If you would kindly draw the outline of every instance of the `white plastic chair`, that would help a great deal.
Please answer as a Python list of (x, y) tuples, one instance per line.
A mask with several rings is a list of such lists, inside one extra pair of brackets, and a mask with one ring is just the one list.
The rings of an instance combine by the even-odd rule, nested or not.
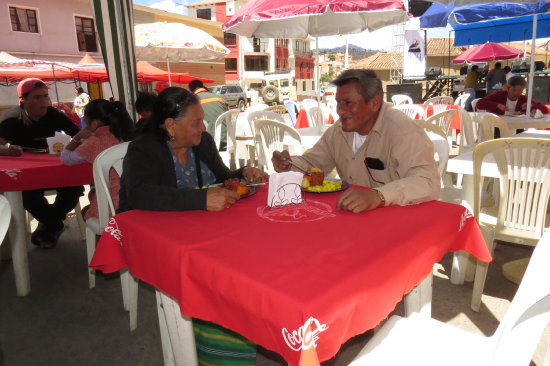
[[(474, 215), (482, 230), (489, 249), (492, 254), (496, 240), (508, 241), (513, 243), (534, 246), (544, 233), (548, 201), (550, 197), (550, 151), (547, 140), (539, 139), (509, 138), (502, 138), (481, 143), (476, 147), (473, 154), (474, 166)], [(492, 154), (497, 164), (500, 176), (498, 208), (495, 217), (480, 212), (482, 187), (484, 180), (481, 173), (483, 159)], [(483, 289), (487, 272), (488, 264), (477, 261), (471, 306), (474, 311), (479, 311)]]
[(294, 148), (291, 154), (296, 155), (301, 155), (302, 153), (301, 137), (297, 130), (283, 123), (276, 121), (264, 119), (255, 120), (255, 127), (260, 145), (260, 153), (266, 167), (265, 171), (269, 173), (274, 173), (275, 171), (271, 159), (271, 157), (274, 151), (281, 151), (290, 147)]
[(453, 104), (454, 102), (453, 98), (449, 96), (438, 96), (429, 99), (424, 102), (424, 119), (426, 119), (427, 118), (428, 106), (432, 104), (433, 113), (434, 115), (442, 111), (443, 111), (447, 110), (448, 106)]
[(393, 104), (396, 106), (404, 104), (414, 104), (414, 103), (411, 97), (407, 95), (401, 94), (396, 94), (391, 97)]
[(444, 110), (437, 113), (425, 119), (425, 121), (436, 125), (448, 136), (449, 135), (450, 125), (454, 115), (458, 112), (454, 109), (450, 109), (448, 110)]
[(288, 100), (284, 102), (284, 104), (288, 113), (290, 117), (292, 127), (294, 127), (295, 123), (296, 123), (297, 115), (300, 109), (298, 104), (294, 101), (293, 101)]
[(512, 134), (506, 123), (503, 119), (496, 115), (491, 113), (485, 113), (480, 123), (482, 132), (481, 137), (480, 136), (481, 141), (486, 141), (491, 140), (495, 138), (494, 134), (495, 128), (499, 128), (501, 138), (506, 138), (512, 136)]
[(262, 154), (260, 152), (261, 148), (260, 147), (258, 135), (255, 129), (255, 121), (261, 119), (265, 119), (277, 121), (283, 123), (285, 123), (284, 117), (277, 113), (270, 111), (262, 110), (252, 112), (247, 115), (247, 120), (252, 134), (253, 140), (253, 146), (250, 147), (250, 152), (251, 160), (253, 161), (256, 155), (258, 159), (258, 165), (265, 165)]
[(326, 119), (324, 117), (322, 109), (321, 110), (317, 104), (313, 105), (314, 104), (304, 104), (304, 108), (306, 112), (308, 118), (309, 126), (312, 127), (316, 126), (320, 126), (326, 123)]
[[(232, 169), (236, 169), (239, 168), (239, 161), (237, 157), (237, 151), (236, 144), (237, 146), (236, 130), (237, 120), (240, 112), (237, 108), (223, 113), (216, 119), (214, 131), (215, 129), (214, 137), (215, 143), (225, 164)], [(227, 144), (226, 151), (220, 151), (221, 135), (222, 126), (224, 122), (226, 123), (227, 137)]]
[(470, 96), (470, 93), (463, 93), (455, 99), (454, 104), (464, 108), (466, 107), (466, 103)]
[(466, 365), (491, 366), (525, 366), (529, 365), (540, 338), (550, 319), (550, 279), (550, 267), (548, 263), (550, 256), (550, 233), (546, 233), (539, 241), (533, 253), (526, 272), (517, 292), (498, 328), (491, 337), (470, 333), (439, 321), (414, 314), (406, 318), (393, 316), (380, 327), (373, 337), (359, 353), (350, 366), (409, 365), (437, 366), (441, 365), (460, 366)]
[(274, 106), (270, 106), (265, 109), (266, 111), (270, 111), (283, 115), (287, 113), (287, 110), (285, 106), (283, 105), (272, 105)]
[(4, 196), (0, 194), (0, 247), (7, 232), (11, 218), (11, 207), (8, 201)]
[[(109, 179), (109, 173), (112, 167), (120, 176), (122, 173), (122, 163), (127, 151), (129, 142), (124, 142), (105, 150), (98, 155), (95, 160), (93, 166), (93, 171), (98, 207), (98, 217), (86, 219), (86, 240), (88, 263), (89, 264), (94, 254), (96, 243), (96, 235), (102, 235), (104, 230), (107, 225), (110, 218), (116, 214), (111, 195)], [(130, 273), (126, 267), (120, 271), (124, 307), (130, 314), (130, 329), (134, 331), (137, 327), (137, 309), (138, 281)], [(95, 270), (88, 268), (89, 274), (89, 288), (95, 287)]]
[(404, 113), (409, 117), (413, 119), (422, 119), (424, 114), (424, 109), (422, 106), (413, 104), (399, 104), (401, 105), (396, 105), (392, 108), (399, 110)]

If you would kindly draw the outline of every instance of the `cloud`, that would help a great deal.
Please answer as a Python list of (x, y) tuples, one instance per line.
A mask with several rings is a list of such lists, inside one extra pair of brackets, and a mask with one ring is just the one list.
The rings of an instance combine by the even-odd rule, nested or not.
[(184, 5), (187, 4), (187, 1), (178, 1), (178, 5), (174, 0), (163, 0), (161, 1), (152, 3), (149, 5), (150, 7), (170, 12), (180, 14), (187, 14), (187, 10)]
[[(346, 38), (348, 39), (348, 43), (367, 49), (384, 50), (390, 50), (392, 41), (392, 26), (388, 26), (372, 32), (366, 31), (361, 33), (338, 36), (319, 37), (319, 44), (320, 48), (330, 48), (344, 46), (346, 42)], [(315, 46), (315, 41), (313, 41), (311, 46), (313, 50)]]

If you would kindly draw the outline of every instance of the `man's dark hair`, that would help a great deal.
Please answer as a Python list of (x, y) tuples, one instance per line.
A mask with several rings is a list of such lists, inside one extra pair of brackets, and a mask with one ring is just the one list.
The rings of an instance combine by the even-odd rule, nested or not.
[(474, 65), (471, 67), (471, 71), (475, 71), (479, 69), (480, 68), (476, 65)]
[(362, 95), (366, 104), (377, 94), (383, 95), (382, 83), (373, 70), (367, 69), (350, 69), (341, 73), (332, 83), (338, 87), (346, 85), (353, 82), (357, 83), (357, 92)]
[(144, 111), (148, 111), (152, 112), (154, 103), (157, 97), (157, 96), (151, 93), (145, 92), (139, 92), (135, 103), (136, 110), (138, 114), (142, 115)]
[(204, 85), (202, 81), (197, 79), (193, 80), (189, 83), (189, 90), (192, 92), (196, 92), (194, 91), (200, 88), (204, 88)]
[(512, 87), (520, 85), (523, 87), (527, 86), (526, 85), (526, 81), (523, 77), (519, 76), (516, 75), (509, 78), (507, 83), (509, 87)]
[(84, 89), (82, 87), (78, 87), (74, 89), (77, 90), (78, 93), (80, 94), (84, 93)]
[(505, 66), (503, 69), (504, 71), (508, 73), (508, 72), (512, 71), (511, 70), (510, 66)]
[(502, 65), (500, 64), (502, 63), (498, 62), (496, 63), (495, 64), (495, 69), (500, 69)]

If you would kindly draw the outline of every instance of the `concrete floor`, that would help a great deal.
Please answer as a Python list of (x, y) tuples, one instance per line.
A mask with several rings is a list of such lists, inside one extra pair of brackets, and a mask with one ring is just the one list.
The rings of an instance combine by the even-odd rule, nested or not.
[[(0, 261), (0, 366), (39, 365), (79, 365), (83, 366), (136, 365), (163, 365), (154, 290), (148, 285), (141, 282), (139, 291), (138, 328), (132, 333), (129, 329), (129, 315), (123, 310), (119, 278), (107, 279), (98, 276), (96, 288), (89, 290), (86, 268), (85, 242), (81, 239), (75, 219), (71, 218), (69, 228), (63, 234), (57, 247), (51, 250), (29, 249), (29, 263), (31, 270), (31, 294), (25, 297), (16, 297), (12, 265), (10, 260)], [(490, 266), (481, 310), (478, 314), (469, 309), (472, 283), (467, 283), (463, 286), (454, 286), (448, 281), (452, 255), (448, 253), (436, 267), (433, 294), (433, 317), (453, 325), (479, 334), (492, 335), (518, 287), (502, 277), (501, 265), (508, 260), (530, 255), (530, 249), (505, 245), (497, 245), (494, 262)], [(369, 333), (349, 341), (335, 359), (328, 361), (326, 365), (347, 365), (369, 338)], [(257, 361), (258, 365), (279, 365), (283, 363), (279, 356), (261, 349)], [(541, 365), (550, 335), (548, 327), (533, 359), (533, 365)], [(401, 303), (395, 312), (402, 313)]]

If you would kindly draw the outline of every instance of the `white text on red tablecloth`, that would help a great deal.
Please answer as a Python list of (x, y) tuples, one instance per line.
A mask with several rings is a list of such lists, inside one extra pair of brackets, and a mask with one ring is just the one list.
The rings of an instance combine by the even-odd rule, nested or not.
[(295, 351), (306, 350), (312, 347), (317, 347), (317, 341), (319, 338), (318, 334), (329, 328), (326, 324), (321, 324), (317, 319), (310, 317), (304, 324), (304, 325), (295, 330), (291, 332), (284, 328), (282, 330), (283, 337), (286, 343), (291, 349)]
[(122, 247), (122, 234), (118, 227), (116, 220), (113, 218), (111, 218), (108, 223), (108, 224), (105, 229), (105, 232), (108, 233), (114, 237), (119, 243)]
[(468, 219), (473, 217), (472, 213), (468, 210), (466, 209), (464, 213), (461, 216), (459, 228), (459, 233), (463, 229), (467, 220)]
[(7, 177), (13, 178), (11, 179), (17, 180), (17, 176), (19, 172), (20, 173), (23, 171), (16, 169), (2, 169), (3, 172), (9, 176)]

